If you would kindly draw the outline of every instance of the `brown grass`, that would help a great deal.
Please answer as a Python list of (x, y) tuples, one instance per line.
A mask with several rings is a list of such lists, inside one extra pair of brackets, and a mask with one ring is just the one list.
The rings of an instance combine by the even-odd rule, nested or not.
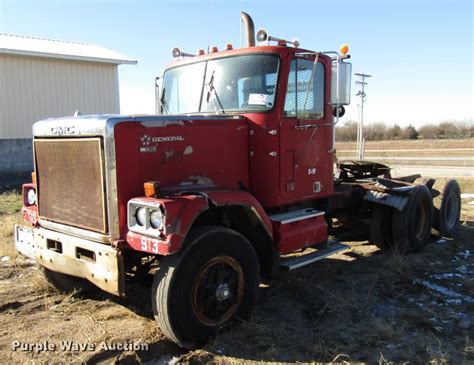
[(17, 257), (17, 253), (14, 246), (14, 224), (22, 224), (23, 222), (21, 218), (18, 214), (13, 214), (11, 215), (0, 215), (0, 256), (8, 256), (12, 258)]
[[(415, 140), (371, 141), (367, 141), (365, 145), (366, 150), (375, 149), (395, 149), (399, 150), (410, 149), (434, 149), (441, 148), (445, 149), (447, 148), (451, 149), (458, 148), (474, 148), (474, 138), (468, 138), (466, 139), (441, 139), (427, 140), (423, 139)], [(338, 141), (336, 145), (337, 150), (354, 150), (356, 147), (356, 142), (342, 142)]]
[[(461, 189), (461, 193), (474, 193), (474, 176), (473, 174), (473, 177), (456, 177), (456, 181), (457, 180), (459, 184)], [(473, 173), (474, 174), (474, 170)]]

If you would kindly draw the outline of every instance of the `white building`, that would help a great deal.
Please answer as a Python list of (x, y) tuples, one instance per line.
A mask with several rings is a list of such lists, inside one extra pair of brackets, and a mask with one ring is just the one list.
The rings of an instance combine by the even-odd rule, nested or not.
[(33, 122), (47, 118), (73, 115), (77, 109), (83, 114), (119, 113), (119, 97), (118, 64), (137, 64), (136, 60), (96, 45), (0, 34), (0, 185), (19, 177), (32, 170), (31, 143)]

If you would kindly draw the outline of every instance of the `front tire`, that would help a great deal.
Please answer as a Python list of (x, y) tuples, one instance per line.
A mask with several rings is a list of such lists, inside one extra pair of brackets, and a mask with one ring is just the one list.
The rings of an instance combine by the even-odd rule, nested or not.
[(257, 296), (260, 277), (258, 260), (255, 251), (247, 239), (237, 232), (229, 229), (217, 227), (209, 227), (198, 234), (183, 253), (166, 257), (161, 260), (153, 282), (152, 305), (155, 319), (162, 332), (180, 346), (187, 348), (193, 348), (203, 345), (220, 328), (238, 319), (248, 320), (254, 307)]

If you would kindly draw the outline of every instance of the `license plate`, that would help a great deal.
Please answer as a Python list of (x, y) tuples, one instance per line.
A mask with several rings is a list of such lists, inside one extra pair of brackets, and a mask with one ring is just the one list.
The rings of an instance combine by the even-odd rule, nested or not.
[(16, 225), (15, 228), (15, 246), (17, 251), (26, 256), (32, 259), (35, 259), (34, 250), (34, 237), (32, 229)]

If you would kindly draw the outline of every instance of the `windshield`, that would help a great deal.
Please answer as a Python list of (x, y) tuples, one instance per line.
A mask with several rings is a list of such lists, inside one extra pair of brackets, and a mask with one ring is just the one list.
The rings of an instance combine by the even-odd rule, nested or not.
[(174, 68), (165, 72), (161, 101), (161, 112), (166, 115), (177, 114), (204, 113), (216, 113), (262, 111), (271, 109), (274, 103), (279, 61), (278, 57), (274, 55), (245, 55), (201, 62)]

